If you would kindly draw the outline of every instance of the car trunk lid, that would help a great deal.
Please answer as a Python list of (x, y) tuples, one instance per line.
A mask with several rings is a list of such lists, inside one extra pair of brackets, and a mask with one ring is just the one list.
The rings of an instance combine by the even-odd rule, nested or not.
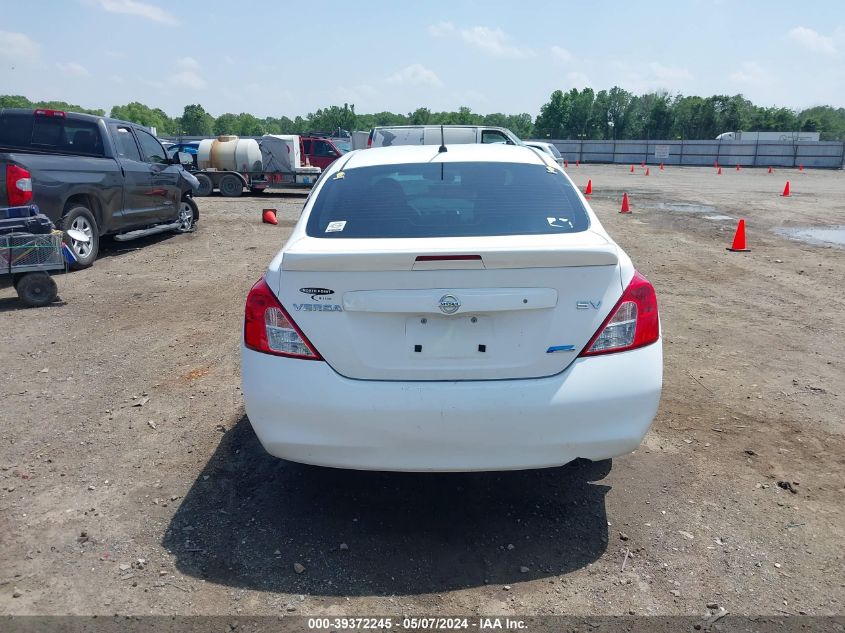
[(489, 380), (549, 376), (564, 370), (584, 347), (621, 294), (617, 247), (597, 232), (585, 231), (566, 235), (551, 235), (443, 238), (330, 240), (305, 237), (288, 246), (283, 257), (276, 292), (292, 317), (331, 366), (348, 378), (382, 380)]

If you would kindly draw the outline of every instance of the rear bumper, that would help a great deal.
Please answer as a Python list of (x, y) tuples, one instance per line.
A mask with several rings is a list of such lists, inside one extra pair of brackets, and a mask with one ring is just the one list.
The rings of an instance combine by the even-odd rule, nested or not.
[(242, 347), (242, 382), (247, 415), (261, 443), (270, 454), (296, 462), (353, 469), (411, 471), (472, 471), (521, 469), (559, 466), (580, 457), (596, 461), (629, 453), (639, 445), (657, 412), (662, 384), (662, 340), (634, 351), (578, 359), (562, 374), (540, 379), (446, 382), (402, 382), (352, 380), (339, 375), (325, 362), (294, 360), (263, 354)]

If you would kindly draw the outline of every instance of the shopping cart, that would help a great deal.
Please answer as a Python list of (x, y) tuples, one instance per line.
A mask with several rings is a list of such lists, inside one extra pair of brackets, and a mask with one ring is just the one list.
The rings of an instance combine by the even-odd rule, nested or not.
[(10, 277), (20, 299), (28, 306), (37, 307), (47, 305), (56, 299), (58, 293), (56, 284), (48, 272), (66, 270), (67, 247), (63, 247), (63, 234), (60, 230), (45, 234), (15, 233), (0, 235), (0, 277)]

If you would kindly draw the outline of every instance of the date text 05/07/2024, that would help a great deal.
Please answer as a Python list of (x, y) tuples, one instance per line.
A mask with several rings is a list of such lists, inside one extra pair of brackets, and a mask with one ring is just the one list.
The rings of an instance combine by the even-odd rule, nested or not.
[(478, 617), (474, 618), (458, 617), (405, 617), (401, 619), (396, 619), (388, 617), (338, 617), (330, 618), (308, 618), (308, 629), (332, 631), (345, 630), (406, 630), (413, 631), (430, 630), (434, 631), (457, 630), (510, 630), (525, 631), (527, 627), (525, 621), (520, 619), (507, 617)]

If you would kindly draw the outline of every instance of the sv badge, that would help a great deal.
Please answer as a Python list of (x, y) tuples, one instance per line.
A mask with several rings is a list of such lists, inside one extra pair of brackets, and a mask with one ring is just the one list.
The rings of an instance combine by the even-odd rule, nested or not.
[(587, 310), (591, 309), (598, 310), (602, 304), (602, 300), (596, 301), (591, 301), (581, 300), (576, 302), (576, 309), (581, 310)]

